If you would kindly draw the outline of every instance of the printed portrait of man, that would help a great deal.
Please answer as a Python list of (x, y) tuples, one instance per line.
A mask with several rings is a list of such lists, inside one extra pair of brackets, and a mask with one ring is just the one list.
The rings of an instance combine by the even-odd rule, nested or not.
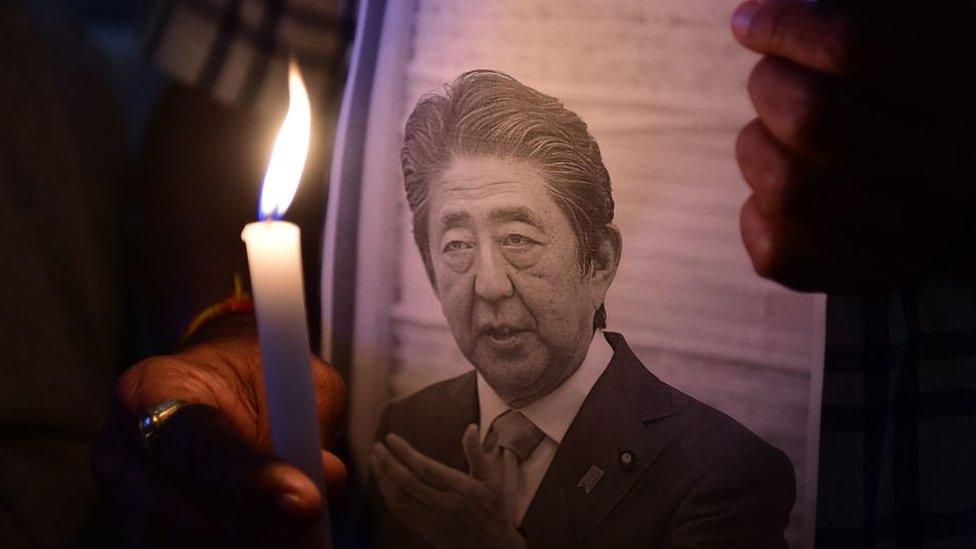
[(423, 96), (407, 120), (401, 157), (404, 182), (416, 243), (453, 338), (475, 371), (433, 385), (388, 406), (381, 420), (370, 460), (378, 541), (382, 547), (521, 547), (787, 547), (783, 536), (795, 497), (795, 476), (789, 458), (728, 416), (676, 390), (655, 377), (629, 348), (624, 335), (608, 331), (604, 299), (617, 271), (624, 243), (615, 224), (610, 178), (597, 143), (582, 120), (558, 101), (496, 71), (476, 70), (461, 75), (441, 93)]

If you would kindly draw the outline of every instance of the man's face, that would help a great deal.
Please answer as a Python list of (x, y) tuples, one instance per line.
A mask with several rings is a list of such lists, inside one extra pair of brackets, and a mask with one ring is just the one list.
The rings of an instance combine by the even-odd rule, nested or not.
[(554, 390), (576, 370), (589, 347), (595, 310), (603, 300), (609, 281), (591, 271), (581, 275), (575, 231), (548, 191), (541, 173), (532, 163), (489, 156), (456, 157), (446, 170), (430, 182), (428, 229), (430, 252), (438, 296), (453, 335), (465, 356), (509, 404), (524, 405)]

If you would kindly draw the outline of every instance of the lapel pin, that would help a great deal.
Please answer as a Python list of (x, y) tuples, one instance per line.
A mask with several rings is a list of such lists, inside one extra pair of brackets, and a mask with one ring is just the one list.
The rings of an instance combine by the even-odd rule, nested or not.
[(623, 449), (620, 453), (618, 457), (619, 463), (621, 468), (626, 471), (632, 470), (636, 461), (636, 456), (633, 452), (628, 449)]
[(591, 465), (584, 476), (580, 480), (576, 487), (581, 488), (588, 494), (592, 491), (595, 486), (601, 479), (604, 474), (604, 471), (595, 465)]

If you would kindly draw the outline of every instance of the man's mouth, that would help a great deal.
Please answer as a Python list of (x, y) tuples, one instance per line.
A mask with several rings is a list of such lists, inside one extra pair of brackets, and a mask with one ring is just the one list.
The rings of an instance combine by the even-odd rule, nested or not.
[(511, 326), (488, 326), (480, 330), (481, 334), (494, 346), (499, 347), (507, 347), (517, 345), (521, 342), (522, 336), (528, 334), (529, 330)]

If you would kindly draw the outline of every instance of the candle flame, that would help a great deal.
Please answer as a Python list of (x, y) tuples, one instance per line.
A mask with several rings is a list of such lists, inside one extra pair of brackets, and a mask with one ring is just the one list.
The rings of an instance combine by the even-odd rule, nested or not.
[(296, 63), (292, 60), (289, 64), (289, 107), (274, 144), (269, 164), (263, 180), (259, 211), (260, 219), (280, 218), (289, 206), (296, 192), (303, 172), (308, 150), (311, 126), (310, 101), (301, 74)]

